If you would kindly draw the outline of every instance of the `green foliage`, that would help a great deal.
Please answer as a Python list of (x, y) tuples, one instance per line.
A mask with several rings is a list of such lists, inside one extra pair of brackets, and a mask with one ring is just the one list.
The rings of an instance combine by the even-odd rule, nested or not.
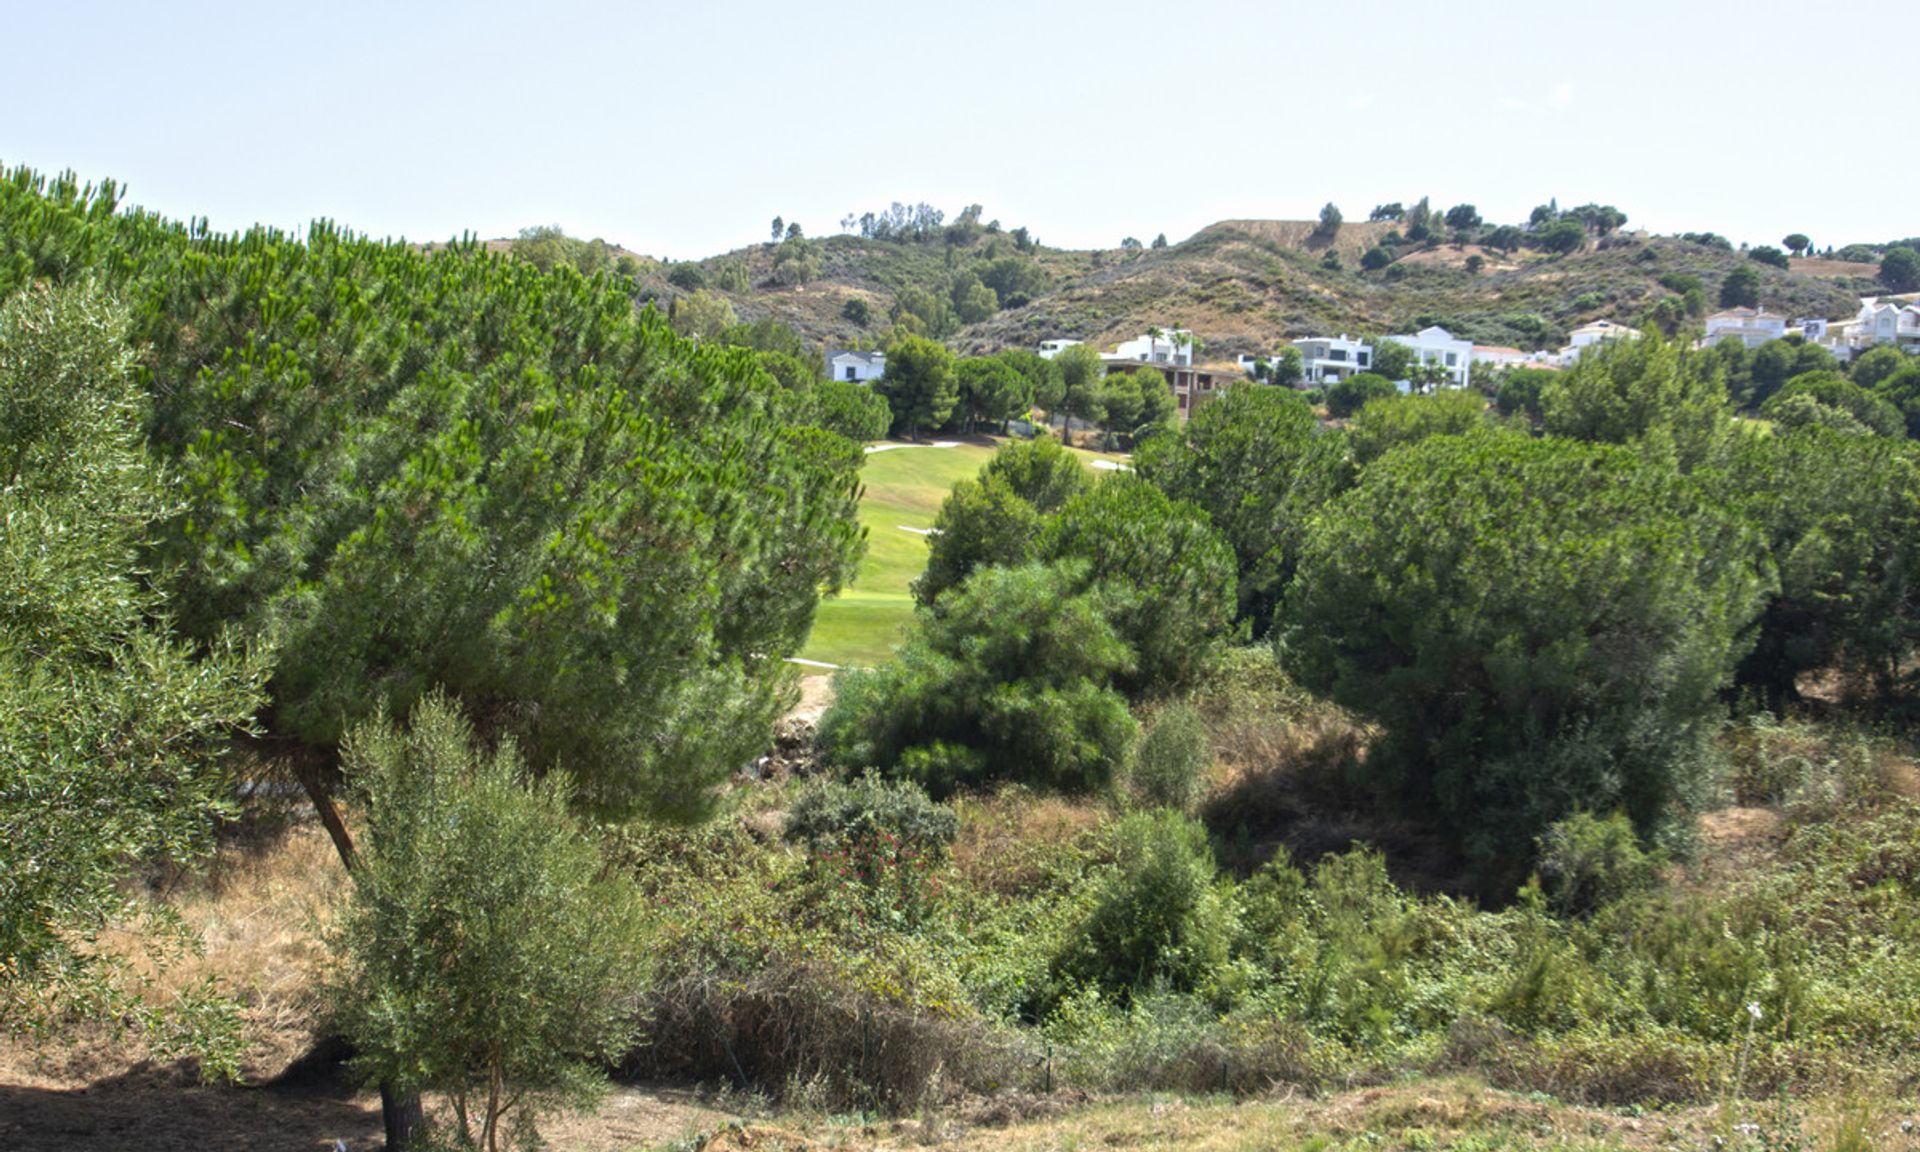
[(1892, 346), (1880, 346), (1868, 350), (1852, 361), (1849, 367), (1849, 375), (1853, 382), (1864, 388), (1874, 389), (1911, 363), (1906, 354)]
[(1392, 263), (1392, 256), (1385, 250), (1378, 246), (1373, 246), (1364, 252), (1361, 259), (1361, 266), (1364, 271), (1376, 271), (1384, 268)]
[(1297, 348), (1290, 346), (1281, 350), (1270, 365), (1268, 378), (1271, 383), (1277, 386), (1290, 388), (1297, 387), (1303, 379), (1303, 357)]
[(959, 481), (941, 505), (925, 571), (911, 586), (915, 599), (922, 606), (930, 606), (944, 591), (961, 583), (978, 568), (987, 565), (1016, 566), (1032, 559), (1042, 523), (1089, 483), (1085, 467), (1050, 436), (1041, 435), (1031, 441), (1005, 444), (983, 469), (978, 479)]
[(606, 875), (600, 853), (572, 824), (561, 777), (530, 787), (523, 782), (525, 767), (511, 743), (483, 752), (457, 706), (437, 695), (424, 698), (404, 732), (379, 719), (353, 730), (343, 748), (346, 778), (365, 800), (364, 830), (351, 893), (330, 941), (341, 962), (330, 989), (335, 1021), (356, 1047), (355, 1069), (368, 1080), (449, 1095), (462, 1143), (493, 1151), (513, 1125), (531, 1132), (531, 1116), (554, 1106), (586, 1107), (604, 1090), (603, 1066), (626, 1049), (637, 1031), (625, 997), (638, 990), (640, 906), (632, 884)]
[(992, 316), (1000, 307), (998, 295), (993, 289), (983, 284), (978, 276), (970, 272), (955, 275), (950, 290), (954, 314), (960, 324), (965, 325), (978, 323)]
[(958, 387), (953, 370), (953, 357), (943, 346), (922, 337), (907, 334), (897, 336), (886, 349), (886, 371), (875, 387), (886, 399), (892, 411), (895, 430), (910, 438), (917, 437), (922, 429), (937, 428), (946, 422), (958, 401)]
[(1190, 705), (1175, 702), (1159, 711), (1146, 729), (1132, 759), (1128, 780), (1133, 794), (1142, 805), (1186, 811), (1193, 805), (1204, 782), (1210, 762), (1206, 728), (1198, 712)]
[[(1064, 388), (1060, 370), (1053, 362), (1028, 349), (1004, 349), (996, 357), (1019, 373), (1026, 381), (1025, 393), (1031, 406), (1050, 411), (1060, 404)], [(1025, 411), (1016, 415), (1025, 416)]]
[(871, 321), (871, 309), (867, 300), (861, 297), (849, 296), (843, 304), (841, 313), (844, 318), (855, 325), (863, 328), (869, 325)]
[(1784, 340), (1769, 340), (1753, 350), (1746, 358), (1743, 387), (1737, 398), (1749, 407), (1759, 408), (1795, 375), (1799, 349)]
[(903, 328), (912, 334), (940, 341), (958, 329), (958, 322), (954, 315), (950, 297), (944, 293), (936, 293), (914, 286), (908, 286), (897, 293), (890, 316), (897, 328)]
[(92, 290), (30, 288), (0, 304), (0, 635), (0, 961), (10, 992), (0, 1004), (0, 1024), (37, 987), (80, 979), (97, 958), (92, 946), (99, 928), (129, 909), (117, 884), (129, 867), (196, 858), (212, 850), (212, 828), (230, 812), (222, 751), (259, 703), (264, 664), (241, 656), (227, 637), (200, 651), (170, 636), (163, 599), (149, 587), (136, 552), (157, 520), (173, 511), (175, 497), (140, 440), (145, 401), (131, 380), (125, 315)]
[(1782, 245), (1797, 256), (1806, 254), (1812, 246), (1812, 242), (1807, 235), (1795, 232), (1788, 235), (1781, 241)]
[(1878, 279), (1890, 292), (1901, 293), (1920, 291), (1920, 254), (1910, 247), (1896, 246), (1888, 249), (1880, 261)]
[(1372, 374), (1394, 381), (1407, 379), (1414, 366), (1414, 353), (1407, 345), (1379, 336), (1370, 336), (1366, 342), (1373, 348)]
[(1369, 401), (1354, 417), (1347, 433), (1354, 463), (1364, 466), (1395, 448), (1438, 435), (1461, 435), (1485, 425), (1486, 402), (1480, 393), (1471, 389), (1443, 389), (1427, 395), (1391, 395)]
[(1105, 370), (1097, 352), (1087, 344), (1076, 344), (1061, 350), (1051, 361), (1061, 378), (1062, 395), (1059, 405), (1064, 438), (1071, 445), (1071, 435), (1065, 419), (1070, 416), (1091, 423), (1099, 423), (1104, 417), (1104, 392), (1103, 381)]
[(937, 857), (944, 855), (954, 840), (958, 820), (950, 807), (933, 802), (924, 791), (909, 782), (888, 782), (868, 772), (847, 783), (826, 780), (810, 785), (800, 793), (787, 813), (785, 837), (817, 847), (836, 841), (857, 840), (884, 834)]
[(1495, 400), (1496, 407), (1504, 415), (1525, 414), (1529, 419), (1537, 422), (1543, 418), (1540, 402), (1541, 393), (1556, 374), (1551, 370), (1520, 367), (1510, 369), (1500, 375)]
[(611, 247), (599, 238), (587, 241), (568, 236), (558, 224), (524, 229), (513, 243), (511, 250), (515, 257), (526, 261), (546, 273), (561, 267), (568, 267), (584, 276), (592, 276), (607, 270), (612, 261)]
[(1042, 266), (1030, 259), (1010, 256), (989, 261), (977, 269), (978, 277), (983, 284), (996, 293), (1000, 308), (1015, 308), (1023, 306), (1046, 292), (1051, 287), (1050, 278)]
[(1723, 308), (1751, 307), (1758, 308), (1760, 300), (1759, 292), (1761, 281), (1758, 272), (1749, 265), (1740, 265), (1730, 270), (1722, 281), (1717, 302)]
[(317, 225), (298, 239), (265, 229), (230, 237), (137, 214), (116, 215), (20, 172), (0, 184), (0, 265), (13, 274), (16, 253), (55, 242), (70, 256), (59, 276), (107, 276), (128, 302), (155, 450), (181, 479), (186, 506), (154, 533), (152, 557), (184, 636), (210, 646), (230, 627), (273, 650), (273, 734), (324, 748), (381, 707), (397, 715), (440, 684), (489, 729), (511, 732), (537, 771), (565, 763), (584, 802), (613, 810), (693, 815), (712, 797), (707, 788), (756, 752), (792, 675), (779, 661), (806, 637), (820, 593), (844, 581), (863, 547), (856, 512), (859, 449), (837, 436), (784, 419), (787, 393), (747, 350), (689, 344), (609, 282), (456, 243), (427, 253)]
[(1752, 532), (1669, 469), (1617, 449), (1487, 432), (1428, 440), (1380, 459), (1315, 521), (1287, 606), (1282, 652), (1301, 683), (1382, 724), (1387, 737), (1371, 759), (1401, 812), (1433, 820), (1457, 837), (1484, 869), (1508, 867), (1547, 825), (1577, 809), (1625, 809), (1642, 831), (1659, 830), (1702, 783), (1704, 752), (1726, 684), (1765, 591)]
[(1543, 425), (1549, 434), (1596, 443), (1634, 445), (1650, 456), (1675, 462), (1685, 471), (1711, 461), (1725, 443), (1732, 429), (1723, 377), (1714, 358), (1649, 332), (1636, 339), (1613, 340), (1587, 350), (1572, 366), (1544, 383), (1539, 394)]
[(810, 879), (828, 901), (852, 896), (857, 921), (864, 927), (891, 925), (906, 929), (918, 927), (932, 914), (935, 891), (930, 874), (944, 863), (958, 826), (953, 809), (933, 802), (919, 786), (907, 781), (887, 782), (870, 770), (849, 784), (826, 780), (806, 788), (790, 808), (785, 831), (787, 838), (803, 841), (809, 848)]
[(682, 263), (672, 266), (667, 275), (668, 282), (674, 286), (688, 292), (695, 292), (706, 287), (706, 277), (697, 264), (691, 263)]
[(703, 289), (673, 300), (670, 317), (674, 330), (681, 335), (696, 340), (718, 341), (739, 323), (733, 305), (723, 296)]
[(1895, 406), (1835, 371), (1817, 371), (1795, 376), (1760, 407), (1760, 415), (1786, 430), (1812, 425), (1829, 426), (1844, 431), (1856, 431), (1903, 439), (1906, 434), (1905, 420)]
[(958, 393), (956, 407), (961, 431), (971, 433), (979, 426), (1000, 424), (1014, 415), (1028, 411), (1032, 405), (1031, 382), (1003, 358), (995, 357), (966, 357), (955, 363), (953, 373)]
[(1786, 253), (1775, 247), (1763, 245), (1749, 249), (1747, 255), (1749, 260), (1784, 270), (1791, 269), (1791, 263)]
[(982, 569), (924, 613), (892, 663), (873, 671), (844, 671), (836, 676), (836, 702), (821, 720), (819, 739), (829, 761), (850, 769), (874, 767), (890, 777), (914, 779), (936, 795), (1000, 778), (1071, 790), (1098, 787), (1122, 759), (1137, 730), (1123, 697), (1109, 685), (1132, 665), (1131, 653), (1104, 616), (1097, 594), (1081, 591), (1083, 575), (1060, 567), (1029, 566)]
[(1343, 218), (1339, 209), (1330, 202), (1322, 208), (1319, 214), (1315, 235), (1321, 239), (1330, 240), (1337, 234), (1343, 223)]
[(783, 286), (795, 286), (807, 284), (819, 276), (820, 262), (817, 246), (802, 236), (796, 225), (789, 229), (785, 239), (776, 248), (773, 261), (773, 276), (776, 283)]
[(1587, 238), (1586, 228), (1577, 221), (1563, 218), (1555, 221), (1534, 234), (1533, 241), (1542, 250), (1561, 256), (1572, 254), (1584, 248)]
[(1144, 444), (1136, 456), (1136, 473), (1174, 498), (1201, 507), (1233, 549), (1239, 596), (1237, 617), (1263, 632), (1294, 570), (1308, 520), (1326, 500), (1346, 486), (1351, 474), (1342, 437), (1322, 431), (1307, 399), (1292, 391), (1238, 384), (1195, 411), (1177, 435), (1157, 437)]
[(1078, 586), (1096, 589), (1102, 613), (1134, 654), (1128, 668), (1118, 673), (1115, 682), (1131, 694), (1168, 692), (1191, 685), (1204, 669), (1216, 645), (1226, 636), (1236, 602), (1234, 554), (1199, 506), (1169, 498), (1159, 487), (1133, 474), (1118, 472), (1105, 476), (1067, 502), (1046, 526), (1036, 552), (1042, 558), (1075, 573)]
[(1775, 708), (1797, 695), (1796, 683), (1801, 673), (1834, 665), (1887, 691), (1900, 662), (1920, 633), (1913, 589), (1919, 586), (1920, 472), (1908, 442), (1814, 428), (1790, 434), (1743, 437), (1724, 476), (1725, 498), (1761, 529), (1781, 586), (1761, 617), (1755, 646), (1740, 666), (1740, 681), (1761, 691)]
[(794, 421), (831, 432), (856, 444), (883, 439), (891, 426), (892, 414), (885, 397), (867, 385), (855, 382), (817, 379), (812, 381), (791, 405), (790, 412)]
[(1332, 384), (1326, 390), (1326, 404), (1330, 415), (1339, 419), (1352, 416), (1368, 403), (1399, 394), (1392, 380), (1385, 376), (1370, 372), (1363, 372)]
[(1213, 887), (1215, 870), (1204, 827), (1174, 810), (1130, 815), (1117, 829), (1116, 867), (1097, 887), (1088, 919), (1055, 967), (1062, 974), (1116, 991), (1143, 991), (1157, 985), (1182, 990), (1199, 989), (1227, 959), (1232, 933), (1232, 908)]
[(1632, 822), (1620, 811), (1602, 819), (1582, 810), (1551, 824), (1539, 839), (1539, 870), (1554, 908), (1563, 915), (1587, 916), (1604, 906), (1651, 887), (1657, 882), (1659, 859), (1641, 850)]

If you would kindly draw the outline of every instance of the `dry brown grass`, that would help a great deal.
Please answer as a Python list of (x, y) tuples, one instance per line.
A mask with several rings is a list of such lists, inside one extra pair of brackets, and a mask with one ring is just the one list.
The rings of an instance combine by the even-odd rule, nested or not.
[[(273, 1077), (313, 1044), (320, 1008), (315, 990), (326, 952), (321, 938), (329, 907), (347, 877), (329, 840), (317, 826), (300, 825), (268, 837), (227, 846), (206, 870), (156, 881), (143, 897), (174, 912), (199, 949), (180, 955), (157, 953), (142, 925), (119, 926), (101, 935), (102, 949), (125, 960), (131, 975), (152, 980), (145, 994), (159, 1002), (211, 978), (242, 1007), (243, 1074), (250, 1083)], [(88, 1083), (142, 1065), (149, 1053), (132, 1037), (115, 1038), (104, 1028), (80, 1028), (60, 1042), (31, 1049), (31, 1063), (50, 1084)]]
[(1330, 244), (1315, 237), (1318, 221), (1242, 220), (1222, 220), (1198, 232), (1193, 239), (1216, 238), (1224, 234), (1241, 234), (1261, 242), (1318, 253), (1330, 247), (1344, 258), (1356, 258), (1366, 250), (1378, 244), (1381, 238), (1403, 225), (1390, 222), (1345, 222)]
[(953, 848), (953, 861), (965, 885), (1006, 895), (1025, 893), (1048, 884), (1054, 877), (1050, 865), (1060, 849), (1096, 837), (1112, 816), (1102, 807), (1053, 795), (1041, 795), (1014, 786), (988, 797), (963, 798), (956, 802), (960, 812), (960, 829)]

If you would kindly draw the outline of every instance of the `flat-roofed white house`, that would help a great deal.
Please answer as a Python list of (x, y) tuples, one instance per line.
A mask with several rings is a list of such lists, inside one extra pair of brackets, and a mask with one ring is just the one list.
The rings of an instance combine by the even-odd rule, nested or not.
[(1043, 359), (1050, 360), (1066, 348), (1078, 345), (1083, 342), (1077, 340), (1060, 338), (1042, 341), (1036, 353)]
[(869, 382), (883, 377), (885, 369), (885, 353), (880, 351), (861, 351), (840, 349), (828, 351), (826, 357), (827, 374), (831, 379), (858, 382)]
[(1570, 332), (1569, 344), (1557, 351), (1556, 357), (1561, 366), (1569, 366), (1588, 349), (1613, 340), (1638, 338), (1641, 334), (1638, 329), (1608, 320), (1597, 320)]
[(1722, 340), (1737, 338), (1749, 349), (1754, 349), (1771, 340), (1783, 338), (1786, 333), (1786, 318), (1767, 312), (1763, 309), (1740, 307), (1719, 312), (1707, 317), (1705, 343), (1710, 346), (1719, 344)]
[(1176, 328), (1144, 334), (1138, 338), (1120, 343), (1114, 352), (1102, 355), (1103, 360), (1111, 363), (1124, 362), (1148, 363), (1163, 366), (1191, 367), (1193, 363), (1192, 333), (1185, 329)]
[(1336, 383), (1359, 373), (1372, 371), (1373, 350), (1370, 345), (1343, 334), (1337, 337), (1311, 337), (1296, 339), (1291, 342), (1301, 357), (1302, 383), (1308, 387)]
[(1474, 348), (1470, 341), (1458, 339), (1442, 327), (1431, 326), (1411, 335), (1391, 335), (1385, 338), (1411, 349), (1418, 364), (1440, 368), (1446, 373), (1448, 386), (1462, 388), (1468, 386)]

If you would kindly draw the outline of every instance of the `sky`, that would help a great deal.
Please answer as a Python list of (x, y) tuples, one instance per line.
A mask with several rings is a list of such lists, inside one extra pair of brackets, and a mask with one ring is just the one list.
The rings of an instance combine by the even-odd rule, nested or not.
[(1381, 202), (1474, 203), (1490, 222), (1521, 222), (1536, 203), (1612, 203), (1653, 232), (1712, 231), (1759, 245), (1802, 231), (1822, 246), (1920, 235), (1920, 150), (1881, 111), (1914, 95), (1888, 86), (1904, 50), (1873, 35), (1893, 9), (1864, 2), (1543, 2), (1344, 0), (1339, 3), (986, 1), (959, 7), (911, 3), (553, 0), (542, 3), (64, 3), (0, 0), (0, 43), (9, 48), (0, 104), (0, 163), (121, 181), (129, 203), (234, 230), (257, 222), (294, 229), (322, 216), (364, 233), (421, 240), (507, 236), (546, 223), (662, 258), (695, 259), (766, 239), (775, 214), (825, 236), (847, 215), (923, 200), (953, 215), (968, 203), (1054, 247), (1113, 247), (1124, 237), (1181, 239), (1221, 218), (1311, 219), (1329, 201), (1355, 221)]

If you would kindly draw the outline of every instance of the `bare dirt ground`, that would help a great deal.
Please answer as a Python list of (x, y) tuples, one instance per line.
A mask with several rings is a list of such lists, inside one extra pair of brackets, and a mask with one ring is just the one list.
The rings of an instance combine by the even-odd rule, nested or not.
[[(341, 1076), (298, 1085), (248, 1087), (196, 1085), (183, 1069), (142, 1066), (84, 1083), (0, 1074), (0, 1147), (12, 1152), (172, 1152), (305, 1150), (371, 1152), (383, 1146), (379, 1099), (376, 1093), (357, 1091)], [(617, 1152), (674, 1145), (740, 1122), (735, 1114), (703, 1104), (693, 1092), (672, 1087), (618, 1086), (593, 1115), (555, 1117), (540, 1127), (551, 1148), (590, 1152)]]
[(834, 699), (831, 674), (805, 676), (800, 680), (801, 700), (787, 715), (788, 720), (802, 720), (808, 723), (817, 723)]

